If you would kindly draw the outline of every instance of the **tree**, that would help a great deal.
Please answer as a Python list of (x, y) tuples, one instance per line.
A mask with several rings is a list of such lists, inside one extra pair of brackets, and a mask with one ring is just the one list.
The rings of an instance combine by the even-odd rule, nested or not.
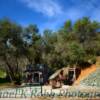
[(23, 42), (21, 38), (20, 39), (20, 34), (22, 30), (20, 26), (14, 23), (7, 19), (2, 19), (4, 20), (0, 20), (0, 27), (1, 25), (0, 32), (0, 44), (1, 44), (0, 48), (2, 51), (0, 53), (0, 57), (5, 64), (5, 69), (8, 74), (10, 77), (12, 81), (13, 81), (17, 80), (18, 76), (19, 78), (21, 74), (20, 72), (19, 61), (18, 62), (19, 56), (21, 59), (22, 51), (22, 46)]
[[(26, 28), (23, 28), (17, 24), (7, 19), (5, 19), (0, 21), (0, 27), (1, 25), (0, 30), (0, 48), (2, 51), (0, 53), (0, 57), (5, 64), (6, 70), (6, 71), (10, 77), (11, 79), (11, 81), (18, 81), (22, 80), (20, 78), (22, 77), (22, 73), (23, 65), (23, 63), (25, 68), (24, 59), (25, 61), (27, 57), (29, 64), (30, 63), (31, 64), (36, 64), (41, 62), (41, 36), (37, 33), (38, 31), (38, 27), (37, 29), (36, 25), (30, 25)], [(30, 41), (32, 42), (29, 42)]]
[(67, 51), (68, 55), (67, 57), (69, 58), (69, 64), (73, 66), (74, 65), (78, 66), (79, 63), (83, 61), (84, 63), (85, 59), (84, 59), (86, 55), (86, 53), (84, 49), (80, 44), (76, 42), (73, 42), (69, 44), (68, 49), (68, 53)]
[(26, 44), (25, 49), (25, 53), (27, 54), (25, 54), (27, 58), (28, 59), (30, 64), (35, 64), (33, 65), (40, 63), (41, 63), (41, 48), (42, 50), (41, 46), (42, 42), (40, 34), (39, 33), (38, 34), (39, 30), (36, 25), (31, 25), (33, 24), (30, 25), (24, 29), (25, 31), (24, 30), (25, 34), (24, 32), (23, 36), (25, 39), (25, 46)]
[(29, 64), (33, 64), (34, 66), (41, 63), (46, 64), (51, 68), (54, 70), (56, 70), (65, 66), (69, 65), (71, 66), (76, 65), (76, 66), (80, 64), (80, 62), (88, 61), (89, 62), (94, 62), (96, 56), (100, 55), (99, 50), (100, 52), (100, 45), (99, 47), (100, 41), (100, 32), (98, 31), (100, 27), (100, 23), (99, 23), (95, 21), (91, 21), (89, 18), (85, 17), (76, 21), (72, 26), (72, 22), (69, 20), (64, 23), (63, 27), (61, 27), (58, 31), (54, 32), (52, 30), (46, 29), (43, 34), (42, 37), (37, 26), (33, 24), (28, 25), (26, 28), (23, 27), (7, 19), (0, 20), (0, 61), (6, 64), (4, 66), (7, 73), (7, 75), (9, 75), (12, 81), (15, 81), (21, 78), (22, 76), (22, 70), (29, 62)]
[(64, 24), (63, 28), (65, 31), (66, 32), (71, 32), (72, 30), (72, 24), (71, 20), (67, 20)]

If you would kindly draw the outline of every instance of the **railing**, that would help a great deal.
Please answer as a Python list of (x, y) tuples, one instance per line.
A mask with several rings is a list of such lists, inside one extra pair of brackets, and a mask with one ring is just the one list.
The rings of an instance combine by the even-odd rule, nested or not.
[(100, 98), (100, 91), (94, 91), (90, 92), (86, 91), (81, 91), (77, 89), (78, 90), (69, 91), (71, 90), (65, 89), (43, 89), (42, 86), (33, 86), (35, 87), (31, 86), (33, 87), (26, 87), (14, 88), (10, 89), (12, 88), (4, 89), (0, 90), (0, 98), (29, 98), (42, 96), (51, 97), (56, 97), (60, 96), (69, 97), (74, 97), (89, 98)]

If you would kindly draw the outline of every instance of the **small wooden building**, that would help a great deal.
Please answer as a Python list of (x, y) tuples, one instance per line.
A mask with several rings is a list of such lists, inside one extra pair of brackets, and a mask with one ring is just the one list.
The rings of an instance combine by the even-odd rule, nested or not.
[(24, 70), (25, 79), (25, 83), (39, 84), (45, 84), (48, 79), (48, 70), (47, 66), (46, 66), (43, 64), (38, 64), (34, 66), (32, 65), (27, 65), (25, 71)]
[(70, 67), (67, 67), (63, 68), (59, 70), (58, 70), (53, 74), (49, 77), (49, 83), (54, 87), (60, 87), (64, 84), (68, 85), (72, 85), (78, 77), (81, 71), (81, 69), (77, 67), (69, 68)]

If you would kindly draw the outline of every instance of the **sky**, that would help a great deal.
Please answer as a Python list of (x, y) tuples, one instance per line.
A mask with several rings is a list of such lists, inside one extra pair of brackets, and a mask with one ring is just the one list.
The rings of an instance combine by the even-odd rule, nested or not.
[(0, 19), (7, 17), (8, 18), (24, 26), (26, 26), (30, 24), (36, 24), (40, 30), (41, 34), (45, 29), (50, 29), (54, 30), (54, 31), (58, 29), (63, 25), (65, 21), (70, 20), (72, 20), (72, 22), (75, 22), (76, 20), (85, 16), (89, 17), (92, 20), (100, 21), (100, 0), (0, 0)]

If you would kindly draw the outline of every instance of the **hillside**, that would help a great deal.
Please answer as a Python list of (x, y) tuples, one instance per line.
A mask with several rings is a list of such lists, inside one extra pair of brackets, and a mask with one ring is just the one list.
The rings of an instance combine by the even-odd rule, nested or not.
[(80, 82), (81, 85), (90, 86), (95, 86), (100, 87), (100, 68), (96, 69), (96, 71), (92, 73), (87, 77), (81, 81)]
[(81, 71), (81, 73), (78, 78), (75, 82), (74, 84), (77, 84), (75, 85), (80, 84), (80, 81), (86, 78), (89, 74), (93, 73), (96, 69), (96, 66), (94, 65), (91, 66)]

